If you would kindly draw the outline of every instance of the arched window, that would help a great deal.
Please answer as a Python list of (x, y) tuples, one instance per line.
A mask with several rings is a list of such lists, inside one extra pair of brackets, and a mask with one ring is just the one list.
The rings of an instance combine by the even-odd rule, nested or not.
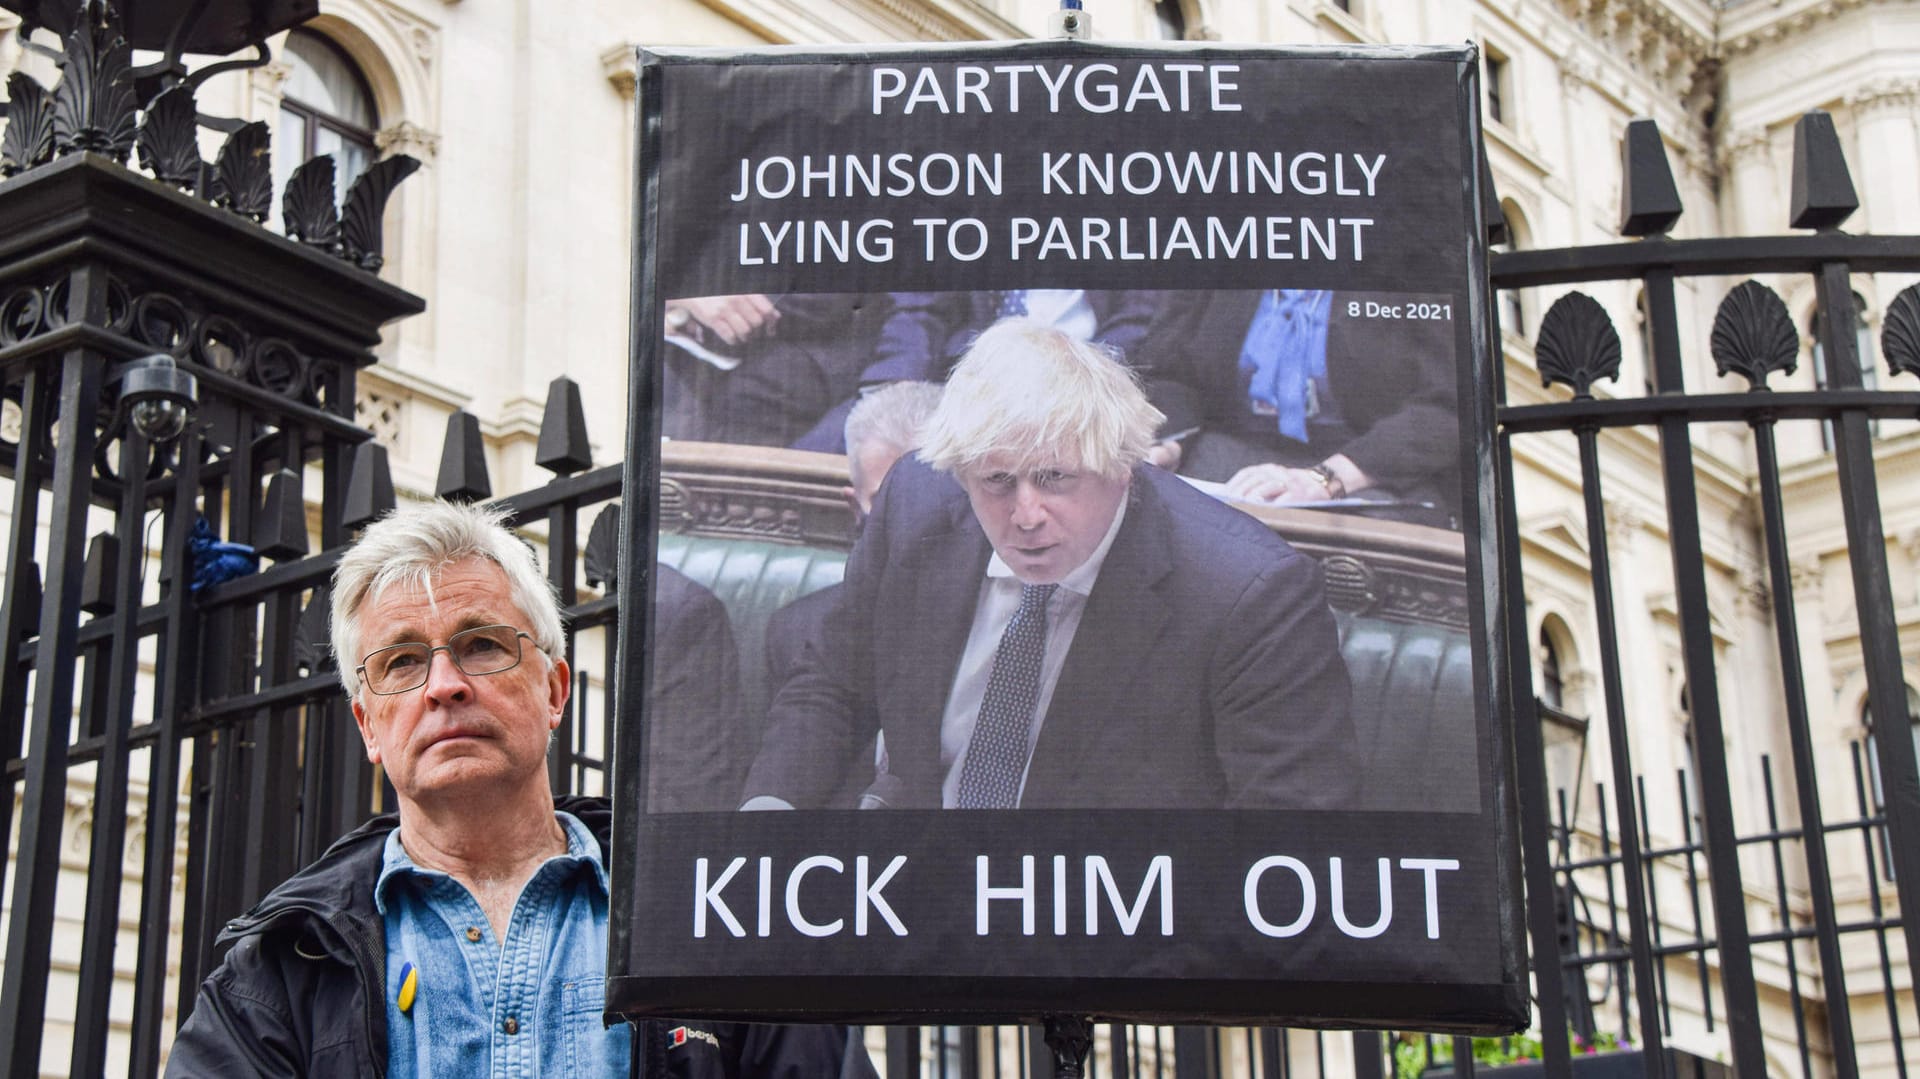
[(336, 197), (342, 200), (348, 187), (377, 156), (373, 134), (379, 123), (374, 98), (363, 75), (344, 51), (330, 40), (312, 31), (297, 29), (290, 33), (282, 55), (291, 69), (284, 86), (273, 156), (275, 190), (281, 192), (295, 167), (315, 156), (330, 153), (335, 159)]
[(1564, 683), (1560, 657), (1548, 629), (1543, 625), (1538, 638), (1538, 653), (1540, 665), (1539, 697), (1546, 704), (1557, 709), (1564, 708)]
[(1181, 0), (1154, 0), (1154, 10), (1159, 36), (1162, 40), (1185, 40), (1187, 32), (1187, 24)]
[[(1877, 371), (1872, 331), (1867, 317), (1865, 300), (1855, 292), (1852, 296), (1855, 318), (1855, 343), (1860, 368), (1862, 389), (1877, 388)], [(1810, 334), (1812, 338), (1812, 362), (1816, 388), (1823, 390), (1829, 388), (1830, 380), (1823, 343), (1824, 329), (1824, 313), (1816, 310), (1810, 322)], [(1834, 446), (1834, 434), (1831, 421), (1822, 421), (1822, 448), (1830, 453)], [(1874, 434), (1878, 435), (1878, 423), (1874, 420), (1870, 425)]]

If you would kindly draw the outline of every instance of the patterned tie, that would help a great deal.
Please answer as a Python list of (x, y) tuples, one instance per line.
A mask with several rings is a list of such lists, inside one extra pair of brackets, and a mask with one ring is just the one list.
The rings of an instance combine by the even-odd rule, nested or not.
[(998, 645), (986, 692), (967, 751), (957, 795), (958, 808), (1014, 808), (1017, 804), (1021, 781), (1029, 753), (1029, 733), (1038, 692), (1046, 641), (1047, 604), (1057, 585), (1023, 585), (1019, 604)]

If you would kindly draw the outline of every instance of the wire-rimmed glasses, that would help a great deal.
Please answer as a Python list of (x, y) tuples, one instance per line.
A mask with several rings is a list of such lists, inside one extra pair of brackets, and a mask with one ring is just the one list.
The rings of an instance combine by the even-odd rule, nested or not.
[(446, 644), (434, 646), (423, 642), (407, 642), (386, 646), (367, 654), (357, 670), (367, 688), (377, 695), (393, 695), (418, 689), (428, 681), (433, 653), (444, 650), (457, 668), (467, 676), (481, 676), (502, 673), (519, 665), (522, 658), (520, 638), (532, 639), (530, 634), (508, 625), (489, 625), (464, 630), (449, 637)]

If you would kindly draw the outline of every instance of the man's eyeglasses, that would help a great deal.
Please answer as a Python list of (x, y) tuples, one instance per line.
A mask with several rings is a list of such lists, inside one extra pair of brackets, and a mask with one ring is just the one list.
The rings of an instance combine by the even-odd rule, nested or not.
[(407, 642), (383, 647), (366, 655), (357, 670), (368, 689), (379, 695), (400, 694), (420, 688), (428, 681), (433, 653), (444, 650), (458, 669), (467, 676), (481, 676), (501, 673), (514, 668), (522, 661), (520, 638), (532, 639), (531, 634), (506, 625), (491, 625), (464, 630), (449, 637), (446, 645), (432, 646), (422, 642)]

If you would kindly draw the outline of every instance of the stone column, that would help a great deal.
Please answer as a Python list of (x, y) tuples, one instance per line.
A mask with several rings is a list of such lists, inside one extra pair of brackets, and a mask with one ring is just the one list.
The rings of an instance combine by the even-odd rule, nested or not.
[(1898, 234), (1920, 232), (1920, 205), (1912, 196), (1913, 178), (1920, 173), (1920, 121), (1916, 121), (1916, 110), (1920, 110), (1920, 79), (1889, 79), (1867, 84), (1848, 96), (1845, 103), (1853, 115), (1857, 138), (1848, 149), (1850, 170), (1863, 208), (1848, 225), (1850, 231)]

